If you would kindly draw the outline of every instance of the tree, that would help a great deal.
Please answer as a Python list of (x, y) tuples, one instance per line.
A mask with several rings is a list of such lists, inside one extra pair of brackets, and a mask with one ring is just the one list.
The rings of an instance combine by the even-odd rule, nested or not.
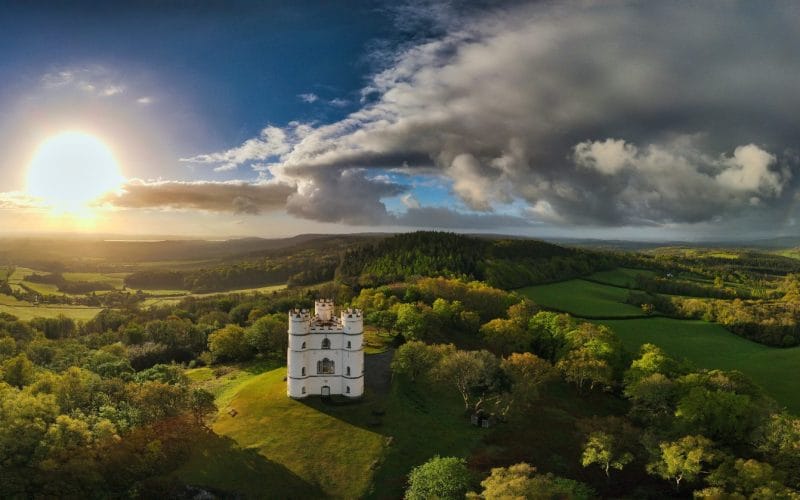
[(562, 373), (566, 380), (577, 385), (579, 391), (582, 391), (586, 384), (589, 383), (589, 391), (599, 384), (609, 387), (613, 382), (613, 370), (605, 360), (597, 357), (585, 349), (579, 349), (570, 352), (567, 356), (559, 361), (556, 366)]
[(770, 498), (791, 498), (796, 499), (800, 498), (797, 492), (790, 491), (782, 482), (782, 477), (770, 464), (752, 459), (729, 459), (724, 462), (707, 477), (707, 481), (712, 487), (699, 497), (704, 498), (714, 498), (713, 493), (724, 492), (715, 497), (739, 495), (743, 498), (765, 499)]
[(480, 327), (480, 332), (489, 347), (498, 355), (505, 356), (515, 352), (523, 352), (529, 349), (531, 340), (531, 336), (514, 321), (505, 319), (494, 319)]
[(422, 465), (415, 467), (408, 476), (408, 487), (405, 493), (405, 500), (425, 500), (436, 498), (444, 500), (453, 499), (463, 499), (470, 487), (471, 481), (471, 476), (466, 466), (466, 462), (462, 459), (454, 457), (444, 457), (436, 456)]
[(605, 473), (607, 477), (610, 477), (610, 468), (621, 470), (634, 459), (632, 453), (620, 450), (616, 438), (611, 434), (602, 431), (598, 431), (590, 434), (589, 438), (583, 447), (583, 453), (581, 459), (581, 464), (585, 467), (595, 464), (601, 467)]
[(678, 395), (678, 385), (661, 373), (654, 373), (626, 386), (624, 393), (632, 402), (630, 414), (637, 422), (655, 425), (656, 422), (660, 422), (662, 428), (671, 423), (674, 413), (674, 408)]
[(35, 378), (35, 369), (33, 364), (28, 358), (25, 353), (21, 353), (16, 356), (5, 361), (2, 366), (2, 378), (9, 384), (16, 387), (21, 388), (32, 383)]
[(392, 362), (391, 367), (394, 373), (403, 374), (407, 375), (413, 383), (420, 376), (429, 372), (444, 355), (455, 352), (455, 347), (451, 344), (445, 345), (441, 344), (436, 346), (427, 344), (421, 341), (412, 340), (407, 342), (399, 347), (395, 353)]
[(508, 318), (518, 326), (523, 329), (527, 329), (530, 321), (538, 311), (538, 308), (534, 302), (527, 298), (523, 298), (521, 301), (510, 306), (507, 311)]
[(502, 360), (500, 365), (501, 369), (511, 382), (511, 400), (509, 404), (513, 404), (523, 409), (528, 407), (539, 398), (539, 391), (541, 387), (556, 376), (555, 370), (548, 362), (531, 353), (515, 353), (507, 358)]
[(698, 432), (717, 440), (734, 444), (745, 442), (749, 439), (751, 432), (759, 422), (761, 411), (754, 405), (750, 396), (722, 390), (709, 390), (703, 387), (692, 387), (684, 397), (679, 400), (675, 411), (676, 423), (683, 429), (687, 431)]
[(193, 389), (190, 395), (189, 406), (197, 424), (203, 427), (206, 427), (206, 419), (207, 417), (216, 413), (218, 409), (216, 405), (214, 395), (203, 389)]
[(526, 463), (519, 463), (507, 467), (493, 468), (489, 477), (481, 482), (483, 490), (479, 497), (472, 494), (467, 498), (480, 498), (486, 500), (521, 500), (525, 499), (538, 500), (546, 500), (566, 498), (574, 500), (587, 500), (595, 497), (594, 492), (584, 484), (571, 480), (558, 477), (551, 474), (536, 474), (536, 468)]
[(660, 452), (655, 460), (647, 465), (648, 472), (664, 479), (675, 482), (676, 490), (680, 490), (681, 481), (693, 482), (699, 477), (701, 473), (706, 472), (705, 467), (718, 457), (713, 447), (713, 442), (701, 435), (689, 435), (672, 442), (662, 442), (659, 446)]
[(247, 330), (247, 341), (254, 350), (261, 354), (266, 354), (270, 352), (285, 355), (288, 344), (287, 323), (283, 315), (271, 315), (264, 316), (255, 321)]
[(414, 304), (399, 304), (397, 308), (397, 320), (395, 325), (398, 331), (408, 340), (420, 340), (425, 338), (430, 326), (429, 318)]
[(660, 373), (668, 377), (673, 377), (677, 375), (679, 371), (678, 363), (673, 359), (666, 355), (662, 349), (655, 345), (648, 343), (642, 345), (639, 351), (640, 357), (633, 361), (630, 367), (625, 374), (625, 380), (626, 384), (631, 384), (637, 382), (645, 377), (656, 373)]
[(247, 331), (243, 328), (237, 325), (229, 324), (209, 335), (209, 349), (215, 361), (243, 361), (252, 358), (254, 352), (251, 346), (247, 341)]
[(465, 407), (465, 411), (471, 408), (472, 397), (473, 393), (479, 393), (480, 397), (475, 405), (477, 408), (483, 400), (484, 395), (493, 389), (499, 369), (499, 363), (496, 357), (487, 351), (462, 351), (458, 350), (444, 356), (438, 364), (435, 370), (435, 378), (456, 388), (463, 400)]

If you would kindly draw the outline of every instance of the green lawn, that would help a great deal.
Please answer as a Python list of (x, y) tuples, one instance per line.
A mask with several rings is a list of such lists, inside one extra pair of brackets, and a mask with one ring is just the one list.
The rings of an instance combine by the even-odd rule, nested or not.
[[(339, 498), (397, 498), (402, 496), (406, 475), (411, 469), (438, 453), (466, 457), (485, 433), (471, 426), (463, 415), (459, 396), (452, 392), (438, 395), (425, 395), (412, 384), (395, 380), (387, 394), (374, 390), (357, 403), (338, 406), (326, 404), (316, 397), (297, 402), (286, 396), (285, 367), (271, 369), (263, 365), (243, 367), (217, 377), (211, 368), (203, 368), (186, 371), (193, 383), (207, 388), (215, 394), (220, 412), (212, 427), (214, 435), (198, 445), (189, 461), (177, 472), (179, 478), (185, 482), (227, 492), (236, 492), (248, 498), (316, 498), (324, 496)], [(228, 413), (232, 408), (238, 412), (235, 417)]]
[(588, 278), (592, 280), (616, 286), (627, 287), (634, 287), (637, 274), (649, 277), (655, 276), (655, 272), (648, 270), (625, 268), (617, 268), (612, 270), (598, 272), (591, 275)]
[(652, 318), (633, 320), (603, 320), (598, 322), (611, 326), (629, 350), (636, 350), (642, 343), (654, 343), (676, 358), (685, 358), (702, 368), (716, 368), (741, 371), (761, 386), (780, 403), (796, 414), (800, 414), (800, 391), (797, 386), (800, 373), (800, 348), (775, 348), (762, 345), (732, 334), (719, 325), (701, 321), (678, 320), (665, 318)]
[(639, 316), (643, 314), (640, 308), (625, 303), (629, 292), (624, 289), (577, 279), (567, 281), (550, 284), (527, 287), (518, 292), (530, 298), (539, 305), (567, 312), (576, 316), (595, 316), (622, 317)]

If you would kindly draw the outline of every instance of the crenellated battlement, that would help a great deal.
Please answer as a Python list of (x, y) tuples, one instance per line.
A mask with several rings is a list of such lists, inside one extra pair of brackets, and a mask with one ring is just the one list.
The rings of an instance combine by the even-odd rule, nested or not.
[(348, 308), (340, 312), (343, 323), (347, 319), (363, 319), (362, 311), (360, 309)]

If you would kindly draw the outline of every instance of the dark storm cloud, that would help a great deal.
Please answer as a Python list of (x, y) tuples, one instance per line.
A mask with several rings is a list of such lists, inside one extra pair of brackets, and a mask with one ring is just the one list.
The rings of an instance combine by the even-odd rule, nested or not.
[(311, 219), (359, 224), (382, 220), (380, 197), (398, 195), (400, 187), (376, 185), (362, 176), (358, 182), (343, 182), (349, 167), (435, 167), (453, 182), (453, 192), (474, 211), (491, 212), (499, 204), (521, 199), (531, 218), (566, 225), (651, 225), (695, 223), (723, 218), (768, 219), (787, 210), (795, 196), (797, 177), (795, 155), (795, 120), (800, 111), (795, 85), (800, 78), (798, 7), (791, 3), (758, 4), (749, 2), (660, 3), (586, 2), (510, 6), (447, 22), (445, 15), (438, 18), (443, 35), (403, 48), (363, 91), (368, 103), (342, 121), (286, 133), (291, 139), (271, 169), (277, 179), (300, 186), (287, 205), (290, 212)]
[(213, 182), (199, 181), (195, 182), (161, 181), (150, 182), (139, 180), (132, 180), (125, 184), (120, 192), (106, 196), (101, 202), (121, 208), (155, 208), (188, 209), (247, 214), (254, 214), (283, 208), (289, 195), (294, 191), (294, 187), (274, 182), (255, 183), (237, 182)]

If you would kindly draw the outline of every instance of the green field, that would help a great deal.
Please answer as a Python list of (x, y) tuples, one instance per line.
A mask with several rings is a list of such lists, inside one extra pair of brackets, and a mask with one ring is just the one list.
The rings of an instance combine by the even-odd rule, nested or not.
[(38, 317), (54, 318), (62, 314), (75, 320), (87, 321), (93, 318), (103, 308), (65, 305), (34, 305), (30, 303), (16, 300), (14, 297), (6, 295), (0, 295), (0, 312), (11, 314), (22, 320), (28, 320)]
[(588, 279), (616, 286), (627, 287), (634, 287), (637, 274), (649, 277), (653, 277), (656, 273), (650, 270), (635, 269), (627, 268), (616, 268), (616, 269), (605, 271), (600, 271), (589, 276)]
[(629, 292), (622, 288), (608, 286), (579, 279), (550, 284), (527, 287), (518, 292), (528, 297), (541, 306), (567, 312), (576, 316), (601, 317), (635, 317), (643, 314), (640, 308), (625, 303)]
[[(800, 393), (797, 389), (797, 378), (800, 374), (800, 348), (783, 349), (770, 347), (753, 342), (729, 332), (720, 325), (706, 322), (653, 317), (635, 319), (602, 319), (597, 322), (609, 325), (621, 338), (628, 349), (634, 352), (644, 343), (652, 343), (661, 347), (671, 355), (678, 358), (686, 358), (700, 368), (737, 369), (749, 376), (779, 402), (793, 412), (800, 413)], [(613, 286), (606, 286), (583, 280), (571, 280), (563, 282), (526, 288), (520, 291), (542, 306), (568, 312), (576, 316), (607, 317), (641, 316), (641, 309), (622, 303), (628, 295), (626, 290)], [(599, 275), (600, 279), (617, 282), (632, 270), (617, 269), (593, 275), (592, 279)]]
[(105, 273), (83, 272), (66, 272), (62, 274), (65, 279), (69, 281), (76, 281), (91, 282), (106, 283), (116, 289), (121, 289), (124, 285), (124, 278), (131, 273)]
[(769, 347), (747, 340), (729, 332), (719, 325), (701, 321), (678, 320), (665, 318), (650, 318), (633, 320), (606, 320), (598, 321), (611, 327), (620, 337), (627, 348), (634, 351), (643, 343), (654, 343), (674, 357), (687, 359), (699, 367), (741, 371), (761, 386), (780, 403), (796, 414), (800, 414), (800, 393), (796, 384), (800, 375), (800, 347), (786, 349)]
[[(263, 498), (268, 490), (274, 498), (357, 498), (365, 496), (400, 497), (405, 484), (405, 476), (412, 467), (425, 461), (435, 454), (467, 456), (483, 434), (463, 417), (459, 398), (453, 393), (423, 396), (413, 385), (395, 381), (388, 393), (372, 390), (358, 403), (339, 406), (325, 404), (316, 398), (296, 402), (286, 396), (285, 368), (275, 368), (258, 374), (259, 367), (249, 367), (216, 377), (209, 367), (188, 371), (191, 380), (215, 393), (220, 411), (208, 440), (198, 444), (191, 458), (177, 473), (180, 479), (192, 484), (241, 494), (248, 497)], [(235, 417), (228, 413), (232, 408), (238, 412)], [(379, 484), (379, 494), (372, 489)], [(383, 416), (373, 415), (379, 409)]]

